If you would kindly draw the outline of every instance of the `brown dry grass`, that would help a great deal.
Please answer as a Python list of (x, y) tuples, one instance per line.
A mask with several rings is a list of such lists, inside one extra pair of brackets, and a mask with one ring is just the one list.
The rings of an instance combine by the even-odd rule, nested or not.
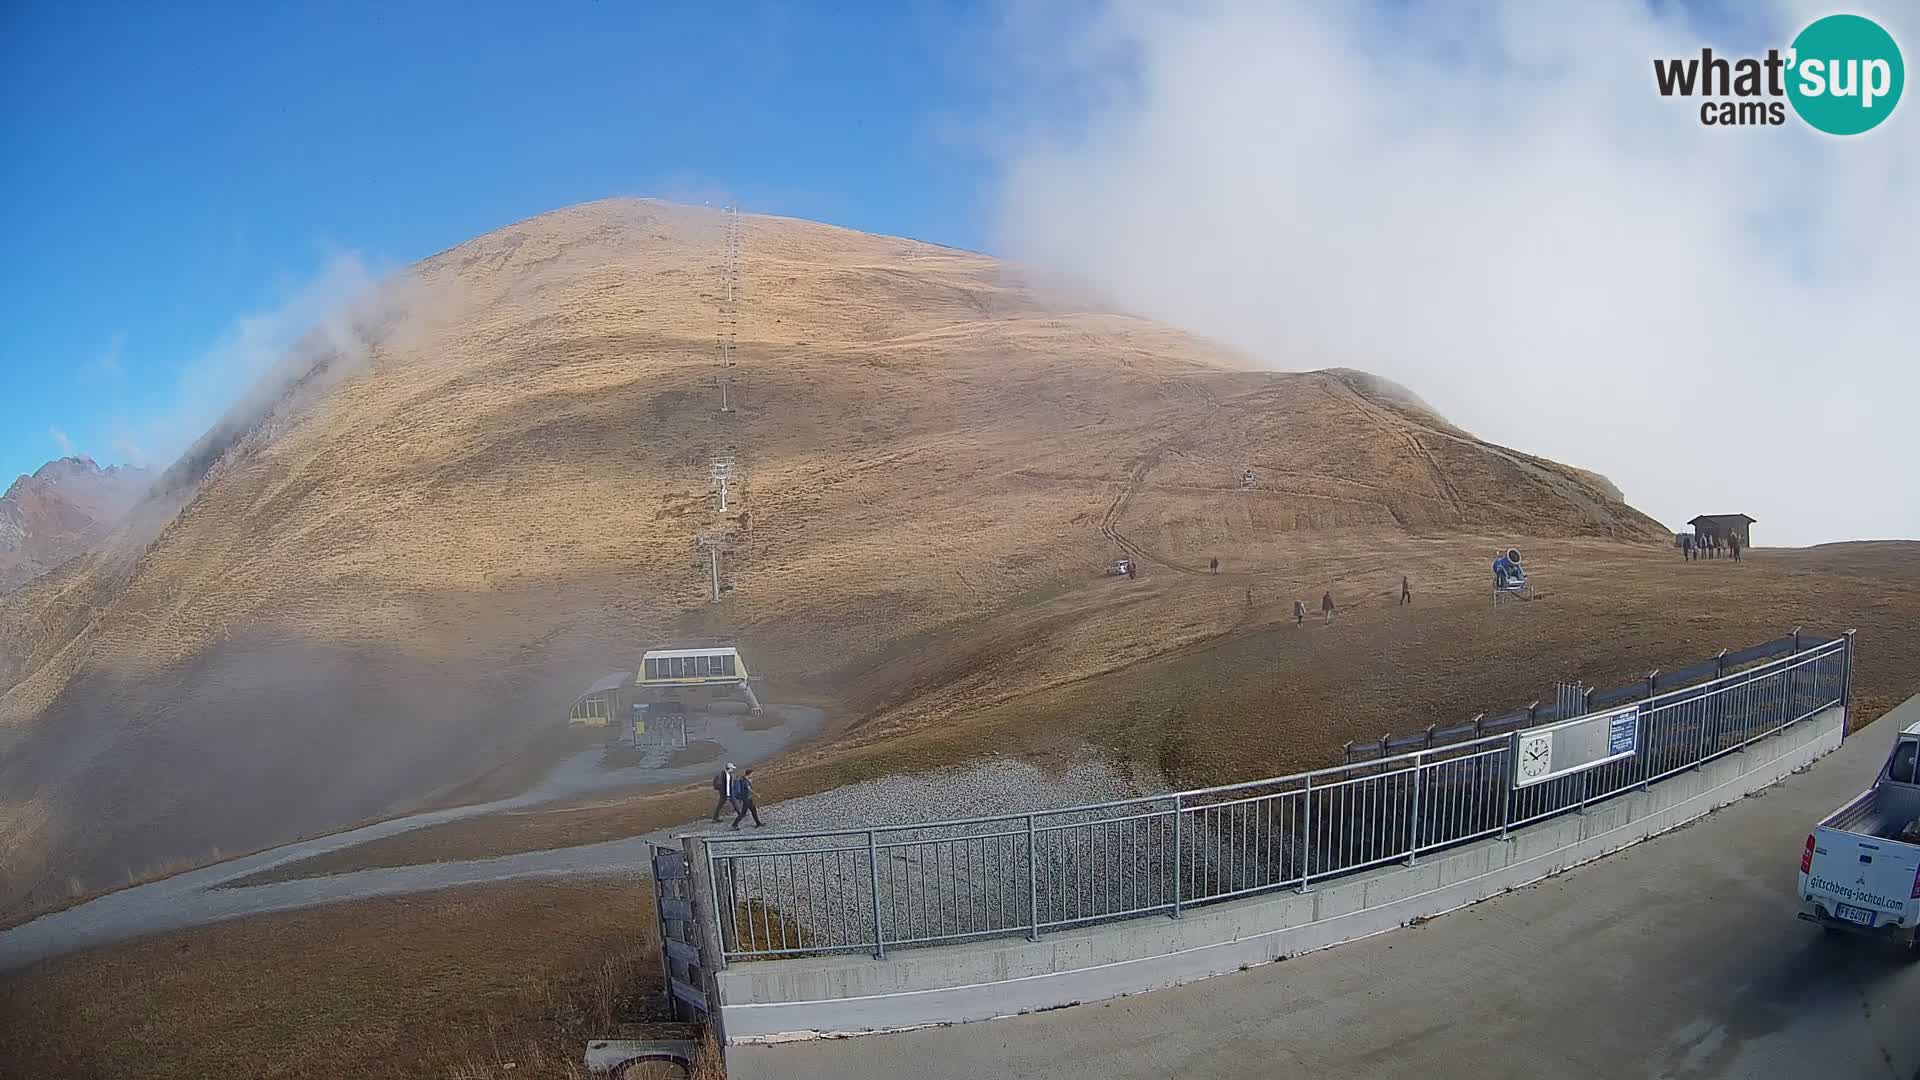
[(106, 894), (171, 877), (189, 870), (223, 861), (231, 856), (215, 847), (202, 858), (195, 860), (182, 859), (156, 863), (138, 871), (129, 868), (123, 878), (107, 885), (90, 887), (78, 876), (69, 876), (60, 895), (18, 908), (0, 917), (0, 932), (43, 915), (74, 907)]
[(642, 1038), (659, 1016), (659, 961), (650, 932), (652, 899), (645, 885), (601, 882), (512, 885), (370, 901), (239, 920), (47, 961), (0, 980), (0, 1073), (25, 1077), (283, 1078), (392, 1077), (579, 1077), (585, 1040), (619, 1035)]
[[(1675, 554), (1567, 541), (1531, 553), (1540, 600), (1489, 606), (1472, 547), (1447, 546), (1360, 571), (1334, 588), (1341, 609), (1335, 622), (1294, 627), (1288, 613), (1301, 588), (1258, 576), (1230, 581), (1167, 576), (1091, 586), (1114, 598), (1166, 588), (1137, 602), (1090, 603), (1072, 593), (987, 624), (980, 632), (1019, 638), (994, 667), (957, 675), (898, 709), (755, 771), (762, 804), (895, 772), (934, 768), (1004, 752), (1055, 763), (1091, 751), (1190, 784), (1227, 782), (1335, 763), (1341, 744), (1524, 706), (1567, 677), (1606, 687), (1779, 636), (1797, 626), (1820, 631), (1860, 630), (1855, 713), (1868, 720), (1920, 690), (1920, 636), (1911, 631), (1920, 603), (1920, 543), (1838, 545), (1801, 551), (1761, 550), (1744, 562), (1683, 563)], [(634, 836), (694, 819), (711, 809), (705, 789), (651, 794), (576, 807), (501, 815), (417, 830), (277, 868), (255, 880), (272, 880), (444, 859), (481, 857)], [(1141, 609), (1184, 619), (1181, 632), (1220, 625), (1219, 636), (1183, 649), (1155, 651), (1159, 626), (1130, 624), (1126, 616)], [(975, 696), (975, 707), (938, 711), (938, 696), (948, 685)], [(1417, 596), (1412, 607), (1397, 606), (1399, 567), (1408, 566)], [(1089, 681), (1071, 676), (1103, 654), (1117, 668)], [(955, 638), (958, 655), (981, 656), (988, 643)], [(1045, 653), (1078, 642), (1088, 655), (1062, 661)], [(1017, 627), (1051, 618), (1061, 627), (1020, 637)], [(1052, 684), (1023, 683), (1050, 671)], [(778, 806), (764, 811), (777, 827)]]

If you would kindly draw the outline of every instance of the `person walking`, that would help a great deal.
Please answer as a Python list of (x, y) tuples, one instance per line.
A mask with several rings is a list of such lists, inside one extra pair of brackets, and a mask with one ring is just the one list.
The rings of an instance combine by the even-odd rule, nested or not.
[(1334, 600), (1331, 596), (1330, 590), (1324, 592), (1321, 604), (1321, 609), (1323, 616), (1323, 623), (1330, 622), (1334, 614), (1335, 608)]
[(1729, 553), (1733, 561), (1739, 562), (1741, 558), (1741, 545), (1737, 535), (1730, 535), (1729, 540)]
[(1294, 607), (1294, 615), (1297, 626), (1303, 625), (1306, 610), (1302, 601), (1296, 599)]
[(1211, 573), (1218, 573), (1219, 560), (1215, 557), (1210, 559), (1209, 569)]
[(1407, 604), (1411, 602), (1411, 598), (1410, 583), (1408, 577), (1403, 575), (1401, 592), (1400, 597), (1400, 604)]
[(752, 769), (748, 769), (737, 778), (737, 792), (736, 805), (738, 810), (731, 827), (736, 830), (740, 827), (741, 822), (748, 814), (752, 815), (755, 827), (760, 827), (764, 824), (759, 817), (752, 789), (751, 776)]
[(715, 823), (719, 822), (722, 809), (736, 802), (738, 782), (734, 774), (736, 767), (734, 763), (727, 763), (723, 771), (713, 777), (713, 786), (718, 798), (710, 819)]
[(1136, 571), (1134, 561), (1128, 560), (1126, 567), (1126, 575), (1129, 580), (1135, 580), (1136, 576)]

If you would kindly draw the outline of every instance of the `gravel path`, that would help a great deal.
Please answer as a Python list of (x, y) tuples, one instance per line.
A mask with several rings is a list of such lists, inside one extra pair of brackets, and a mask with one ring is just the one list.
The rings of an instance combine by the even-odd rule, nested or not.
[[(376, 869), (242, 887), (217, 887), (276, 866), (416, 828), (529, 805), (576, 793), (628, 770), (597, 770), (591, 754), (568, 760), (536, 789), (513, 799), (416, 815), (278, 848), (108, 894), (66, 910), (48, 914), (0, 934), (0, 972), (84, 948), (243, 916), (465, 885), (549, 877), (645, 875), (649, 841), (667, 843), (683, 833), (719, 834), (729, 826), (702, 821), (643, 837), (490, 858)], [(1062, 775), (1050, 775), (1024, 762), (997, 760), (966, 768), (890, 777), (762, 807), (768, 828), (784, 831), (900, 823), (985, 814), (1010, 813), (1126, 797), (1160, 789), (1156, 778), (1128, 778), (1094, 762), (1078, 764)], [(655, 783), (677, 783), (711, 774), (709, 763), (672, 770), (650, 770)], [(819, 714), (796, 709), (788, 728), (818, 727)]]
[[(0, 972), (76, 950), (235, 917), (466, 884), (558, 875), (631, 873), (646, 866), (644, 841), (629, 840), (486, 859), (374, 870), (239, 888), (217, 886), (275, 867), (418, 828), (610, 790), (666, 786), (704, 778), (714, 770), (710, 763), (670, 768), (600, 769), (598, 750), (566, 758), (532, 790), (512, 798), (412, 815), (284, 846), (108, 894), (0, 932)], [(784, 723), (764, 730), (748, 730), (742, 716), (711, 716), (706, 737), (721, 741), (732, 761), (750, 763), (768, 758), (786, 746), (818, 733), (825, 719), (819, 710), (798, 706), (768, 706)]]

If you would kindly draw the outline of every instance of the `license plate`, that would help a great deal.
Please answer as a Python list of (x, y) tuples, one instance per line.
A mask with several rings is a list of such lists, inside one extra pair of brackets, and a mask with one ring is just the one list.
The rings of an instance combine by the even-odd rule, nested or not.
[(1860, 908), (1845, 904), (1837, 904), (1835, 911), (1836, 918), (1863, 926), (1872, 927), (1874, 920), (1874, 911)]

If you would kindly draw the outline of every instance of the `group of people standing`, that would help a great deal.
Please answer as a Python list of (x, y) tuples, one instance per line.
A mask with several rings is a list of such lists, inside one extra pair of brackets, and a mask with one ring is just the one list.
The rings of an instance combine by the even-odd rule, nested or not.
[(1721, 538), (1711, 534), (1697, 536), (1691, 533), (1682, 533), (1679, 538), (1684, 560), (1715, 558), (1724, 550), (1731, 559), (1737, 562), (1741, 560), (1741, 544), (1738, 534), (1728, 534), (1723, 545)]

